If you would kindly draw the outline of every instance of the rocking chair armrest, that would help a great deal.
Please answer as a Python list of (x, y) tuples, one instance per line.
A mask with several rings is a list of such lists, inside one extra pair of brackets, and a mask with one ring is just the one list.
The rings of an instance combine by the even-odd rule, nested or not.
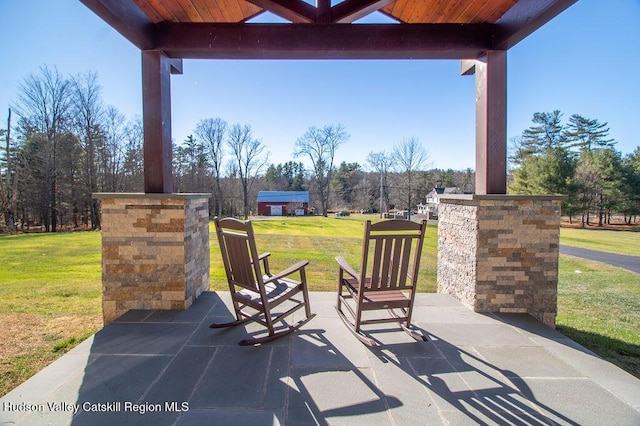
[(346, 259), (342, 256), (339, 256), (335, 258), (340, 268), (352, 277), (357, 280), (359, 280), (359, 278), (358, 274), (349, 264)]
[[(263, 265), (264, 272), (265, 274), (270, 276), (271, 274), (268, 259), (269, 255), (270, 257), (270, 252), (267, 252), (262, 254), (258, 255), (258, 261), (262, 261)], [(254, 261), (250, 262), (253, 263), (253, 262)]]
[(298, 262), (290, 267), (276, 274), (271, 276), (266, 280), (264, 282), (265, 284), (287, 276), (292, 274), (305, 267), (309, 264), (309, 260), (303, 260)]

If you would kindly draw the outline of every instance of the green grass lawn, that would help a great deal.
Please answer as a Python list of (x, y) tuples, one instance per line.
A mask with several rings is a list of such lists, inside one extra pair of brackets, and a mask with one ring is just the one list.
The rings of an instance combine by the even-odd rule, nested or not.
[(95, 302), (101, 298), (101, 255), (100, 251), (101, 237), (100, 232), (79, 232), (75, 233), (45, 234), (28, 234), (5, 236), (0, 236), (0, 312), (26, 313), (48, 315), (58, 312), (69, 314), (101, 314), (101, 306)]
[(102, 326), (100, 253), (101, 235), (98, 231), (72, 233), (6, 235), (0, 236), (0, 397), (56, 359), (62, 354), (97, 331)]
[(602, 251), (626, 255), (640, 256), (640, 232), (593, 229), (569, 228), (561, 228), (560, 233), (562, 244), (589, 249)]
[[(560, 256), (557, 326), (561, 332), (640, 378), (640, 307), (640, 275), (629, 272), (620, 268), (604, 267), (600, 264), (568, 256)], [(640, 256), (640, 232), (596, 229), (568, 228), (560, 228), (561, 244), (625, 255)]]
[[(99, 329), (101, 325), (101, 299), (100, 232), (78, 232), (74, 233), (5, 235), (0, 236), (0, 395), (4, 394), (79, 342)], [(561, 331), (640, 378), (640, 276), (624, 270), (561, 255), (557, 323)], [(301, 259), (309, 259), (308, 278), (312, 291), (335, 291), (337, 276), (336, 256), (343, 255), (357, 268), (360, 258), (364, 219), (358, 216), (346, 218), (289, 218), (253, 222), (260, 252), (270, 251), (272, 270), (277, 271)], [(561, 242), (587, 241), (599, 249), (616, 245), (610, 238), (618, 239), (617, 245), (635, 246), (638, 253), (640, 233), (596, 231), (562, 229)], [(436, 292), (437, 227), (428, 227), (419, 280), (419, 292)], [(211, 227), (211, 290), (228, 290), (215, 234)]]
[(557, 328), (564, 334), (640, 378), (640, 275), (618, 268), (569, 256), (561, 256), (559, 270)]
[[(310, 263), (307, 269), (307, 276), (311, 290), (317, 291), (337, 291), (337, 266), (335, 256), (344, 256), (356, 270), (361, 260), (362, 243), (365, 218), (303, 218), (298, 217), (281, 220), (272, 220), (254, 221), (254, 228), (259, 252), (271, 252), (270, 264), (274, 272), (285, 268), (301, 259), (307, 259)], [(418, 290), (424, 292), (436, 292), (437, 228), (432, 226), (427, 228), (427, 233), (422, 255), (420, 275), (418, 279)], [(221, 289), (228, 289), (217, 244), (211, 243), (212, 261), (211, 285)]]

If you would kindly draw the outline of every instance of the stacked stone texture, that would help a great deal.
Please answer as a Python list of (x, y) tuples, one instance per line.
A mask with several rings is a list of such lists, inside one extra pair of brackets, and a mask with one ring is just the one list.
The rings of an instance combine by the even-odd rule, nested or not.
[(187, 309), (204, 290), (209, 290), (209, 253), (208, 198), (206, 194), (97, 194), (101, 199), (103, 311), (104, 324), (108, 324), (127, 311), (133, 309)]
[(557, 307), (558, 256), (561, 197), (547, 196), (474, 196), (472, 197), (441, 200), (439, 208), (438, 245), (438, 292), (451, 294), (467, 306), (477, 312), (527, 313), (547, 325), (554, 327)]

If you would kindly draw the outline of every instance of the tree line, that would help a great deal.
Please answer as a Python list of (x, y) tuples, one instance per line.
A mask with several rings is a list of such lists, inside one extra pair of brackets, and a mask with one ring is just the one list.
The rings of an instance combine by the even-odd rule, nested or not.
[[(143, 131), (140, 117), (128, 119), (114, 107), (103, 103), (97, 74), (93, 72), (67, 77), (44, 65), (38, 74), (31, 74), (18, 86), (16, 103), (8, 110), (6, 128), (0, 130), (0, 207), (4, 228), (9, 230), (37, 228), (55, 232), (60, 226), (97, 229), (100, 225), (99, 204), (91, 195), (97, 192), (143, 192)], [(211, 192), (210, 209), (211, 215), (247, 217), (254, 212), (257, 193), (261, 190), (309, 190), (312, 210), (326, 216), (333, 209), (363, 210), (377, 212), (394, 208), (412, 210), (435, 186), (456, 187), (469, 194), (474, 191), (475, 175), (471, 169), (461, 171), (428, 169), (429, 152), (417, 138), (403, 138), (388, 152), (369, 152), (364, 163), (348, 162), (335, 163), (336, 153), (351, 137), (341, 124), (312, 126), (296, 140), (290, 161), (282, 164), (271, 164), (267, 147), (254, 134), (250, 124), (230, 124), (218, 116), (200, 119), (191, 135), (173, 148), (174, 192)], [(636, 220), (640, 207), (640, 146), (631, 154), (624, 155), (615, 149), (616, 142), (610, 138), (607, 124), (574, 113), (565, 123), (561, 111), (533, 114), (533, 125), (512, 141), (509, 158), (511, 163), (509, 192), (523, 194), (564, 194), (563, 213), (585, 225), (595, 222), (602, 226), (618, 213), (628, 224)]]
[(409, 209), (425, 199), (426, 194), (435, 186), (457, 186), (469, 192), (473, 191), (475, 175), (471, 169), (462, 171), (430, 169), (425, 170), (429, 156), (428, 150), (415, 138), (402, 139), (390, 152), (369, 152), (365, 164), (346, 162), (335, 164), (335, 153), (350, 137), (345, 128), (339, 124), (311, 127), (295, 141), (292, 160), (278, 164), (268, 162), (269, 154), (260, 141), (253, 139), (250, 126), (230, 125), (221, 118), (205, 118), (198, 123), (194, 133), (174, 150), (174, 178), (177, 192), (212, 192), (210, 211), (218, 215), (230, 215), (248, 218), (254, 211), (258, 191), (309, 191), (311, 208), (317, 214), (325, 216), (332, 210), (344, 210), (378, 212), (394, 208)]
[[(0, 130), (3, 146), (0, 150), (0, 207), (4, 228), (10, 231), (35, 229), (55, 232), (61, 228), (100, 228), (99, 202), (91, 196), (97, 192), (143, 192), (143, 124), (139, 117), (127, 118), (114, 106), (104, 104), (97, 74), (93, 72), (64, 77), (57, 69), (43, 66), (38, 73), (28, 75), (17, 88), (17, 100), (8, 111), (6, 128)], [(473, 192), (473, 171), (427, 170), (429, 154), (417, 138), (406, 138), (397, 143), (390, 152), (370, 152), (364, 165), (355, 162), (335, 164), (336, 151), (351, 138), (341, 124), (312, 126), (295, 141), (292, 160), (282, 164), (271, 164), (266, 145), (255, 136), (249, 124), (230, 124), (218, 116), (200, 119), (191, 135), (173, 147), (174, 192), (211, 192), (210, 215), (247, 217), (254, 211), (257, 192), (261, 190), (309, 190), (313, 211), (325, 216), (333, 209), (380, 211), (395, 207), (410, 210), (436, 185), (460, 187)]]
[(42, 67), (39, 74), (30, 74), (19, 84), (16, 104), (9, 110), (6, 130), (2, 130), (5, 144), (0, 157), (0, 168), (2, 179), (0, 186), (0, 205), (5, 224), (9, 230), (26, 229), (35, 226), (54, 232), (61, 226), (99, 226), (98, 202), (90, 197), (94, 192), (137, 191), (142, 190), (142, 126), (139, 118), (129, 120), (113, 106), (104, 106), (96, 73), (88, 73), (66, 78), (55, 69)]
[(615, 149), (617, 142), (609, 137), (608, 123), (576, 114), (571, 115), (565, 123), (562, 112), (556, 110), (551, 112), (535, 113), (532, 120), (533, 124), (514, 140), (509, 159), (513, 165), (509, 188), (510, 193), (523, 194), (556, 194), (565, 195), (561, 211), (571, 219), (578, 218), (582, 226), (596, 223), (600, 226), (610, 222), (613, 216), (620, 215), (628, 225), (637, 220), (637, 216), (640, 212), (640, 145), (631, 153), (624, 155)]

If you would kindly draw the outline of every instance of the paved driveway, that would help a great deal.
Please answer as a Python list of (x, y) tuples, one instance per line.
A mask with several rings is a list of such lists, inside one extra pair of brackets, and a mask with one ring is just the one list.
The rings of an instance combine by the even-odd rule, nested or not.
[(626, 269), (636, 273), (640, 274), (640, 256), (634, 256), (614, 254), (564, 245), (560, 245), (560, 253), (600, 262)]

